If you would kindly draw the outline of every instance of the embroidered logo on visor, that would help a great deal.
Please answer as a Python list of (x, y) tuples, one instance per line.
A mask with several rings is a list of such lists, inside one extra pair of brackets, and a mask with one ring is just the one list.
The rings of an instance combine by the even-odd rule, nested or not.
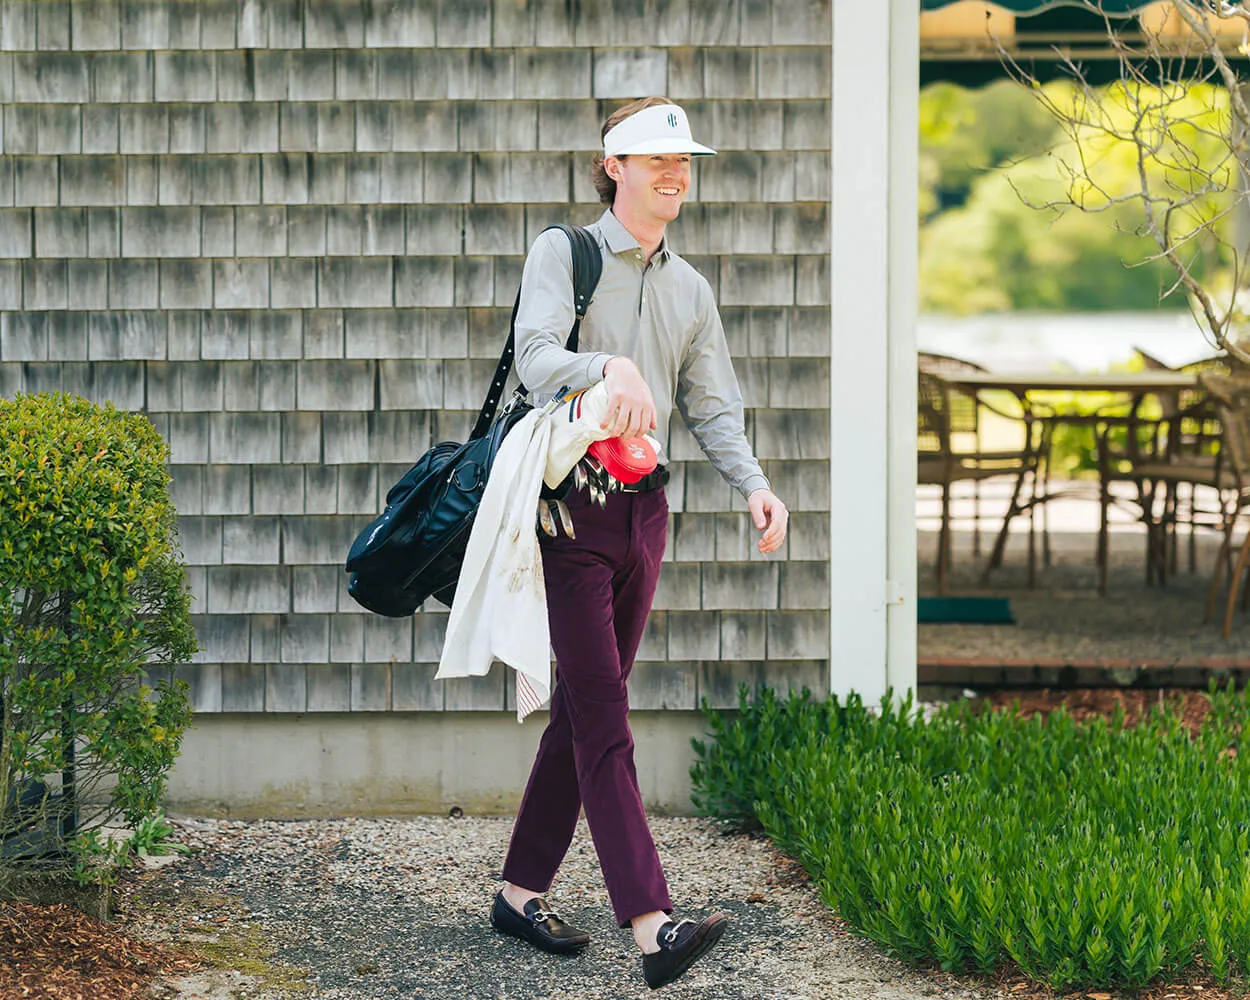
[(667, 117), (667, 122), (671, 128), (677, 128), (678, 124), (678, 119), (675, 113), (670, 113)]

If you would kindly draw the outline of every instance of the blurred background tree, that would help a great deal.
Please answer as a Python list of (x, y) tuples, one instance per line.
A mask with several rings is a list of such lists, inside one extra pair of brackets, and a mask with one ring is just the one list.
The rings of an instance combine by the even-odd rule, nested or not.
[[(1140, 203), (1126, 201), (1098, 214), (1061, 210), (1081, 146), (1093, 153), (1088, 165), (1100, 189), (1115, 198), (1139, 189), (1134, 144), (1086, 130), (1073, 136), (1046, 106), (1070, 107), (1083, 96), (1076, 82), (1049, 83), (1039, 88), (1046, 100), (1015, 81), (1005, 80), (975, 91), (944, 83), (928, 87), (921, 93), (920, 246), (921, 307), (926, 312), (956, 314), (1034, 310), (1066, 312), (1187, 309), (1185, 295), (1165, 295), (1176, 282), (1175, 270), (1164, 260), (1152, 260), (1158, 249), (1143, 230), (1144, 214)], [(1227, 93), (1204, 83), (1188, 90), (1176, 112), (1210, 125), (1227, 114)], [(1115, 85), (1097, 88), (1104, 107), (1112, 109), (1122, 127), (1133, 112)], [(1194, 145), (1209, 164), (1218, 163), (1228, 152), (1209, 136)], [(1204, 257), (1198, 270), (1212, 280), (1227, 261), (1218, 253)]]

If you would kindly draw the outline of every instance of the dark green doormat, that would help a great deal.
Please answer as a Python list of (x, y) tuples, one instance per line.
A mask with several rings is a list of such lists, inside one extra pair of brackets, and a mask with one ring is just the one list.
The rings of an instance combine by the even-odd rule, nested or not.
[(978, 624), (1014, 624), (1008, 599), (984, 597), (919, 597), (918, 602), (918, 623), (928, 624), (943, 623)]

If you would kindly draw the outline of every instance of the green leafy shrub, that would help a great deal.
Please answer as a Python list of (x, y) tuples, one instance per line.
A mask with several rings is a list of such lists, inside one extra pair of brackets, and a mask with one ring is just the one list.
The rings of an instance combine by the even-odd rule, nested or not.
[(1250, 709), (1248, 696), (1211, 687), (1212, 711), (1197, 738), (1163, 707), (1130, 728), (1118, 717), (1078, 725), (1063, 711), (1027, 719), (1011, 711), (977, 713), (958, 703), (926, 722), (909, 701), (871, 711), (856, 698), (816, 702), (806, 693), (784, 701), (765, 688), (751, 698), (744, 687), (735, 717), (707, 711), (714, 741), (695, 742), (694, 799), (700, 811), (739, 823), (758, 821), (779, 847), (801, 860), (827, 901), (856, 929), (907, 960), (936, 960), (946, 969), (991, 972), (1007, 959), (1051, 986), (1138, 986), (1198, 962), (1220, 980), (1250, 972), (1250, 754), (1237, 753)]
[(190, 714), (184, 685), (171, 681), (172, 665), (189, 659), (195, 648), (186, 583), (176, 544), (176, 514), (168, 493), (167, 448), (148, 419), (67, 395), (48, 393), (0, 402), (0, 863), (22, 864), (56, 855), (82, 872), (94, 857), (117, 862), (124, 851), (98, 835), (105, 824), (145, 829), (156, 814)]

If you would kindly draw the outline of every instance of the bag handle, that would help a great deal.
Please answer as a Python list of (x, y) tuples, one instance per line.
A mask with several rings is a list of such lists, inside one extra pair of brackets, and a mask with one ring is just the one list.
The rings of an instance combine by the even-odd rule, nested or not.
[[(593, 235), (583, 227), (560, 224), (546, 227), (563, 231), (571, 243), (575, 319), (564, 349), (574, 352), (578, 350), (580, 324), (585, 315), (601, 275), (603, 263), (602, 253)], [(515, 327), (520, 298), (519, 287), (510, 322), (509, 334), (470, 439), (476, 439), (485, 436), (495, 418), (505, 385), (512, 368), (515, 350)], [(529, 393), (523, 385), (515, 391), (522, 397)]]

